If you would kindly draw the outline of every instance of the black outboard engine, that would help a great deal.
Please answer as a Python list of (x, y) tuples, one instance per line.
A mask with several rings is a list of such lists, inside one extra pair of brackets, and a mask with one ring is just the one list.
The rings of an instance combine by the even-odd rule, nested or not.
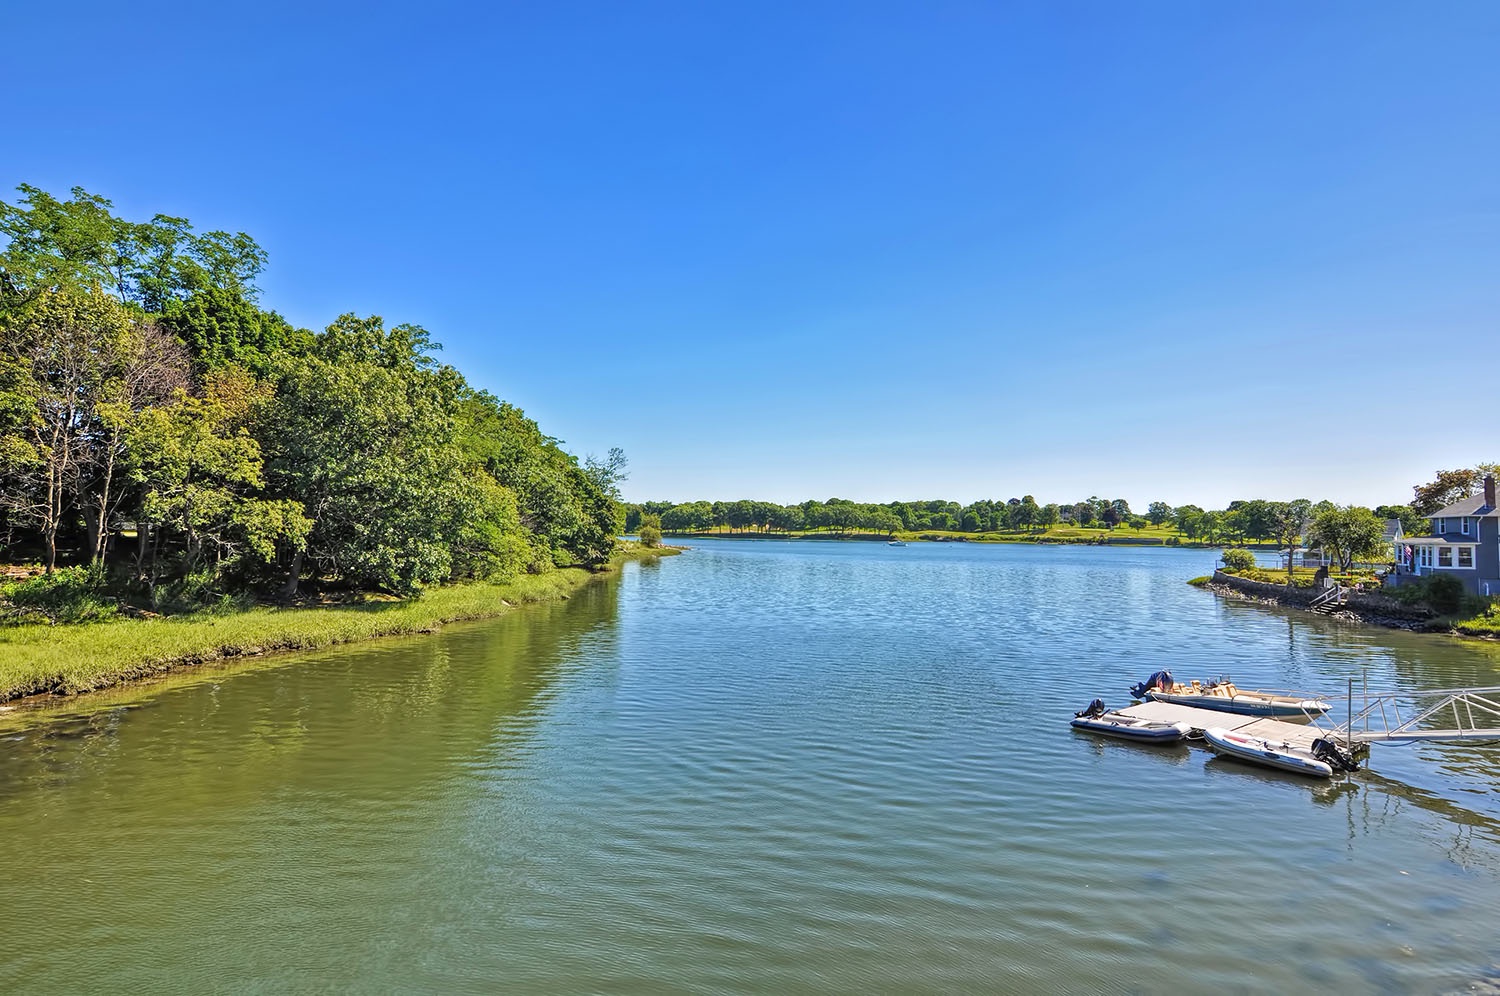
[(1102, 699), (1096, 698), (1083, 710), (1075, 713), (1075, 718), (1095, 718), (1103, 714), (1106, 710), (1106, 705)]
[(1328, 764), (1336, 772), (1352, 772), (1359, 769), (1359, 763), (1350, 753), (1335, 742), (1325, 738), (1318, 738), (1313, 741), (1311, 748), (1313, 755), (1318, 759)]
[(1146, 697), (1146, 692), (1153, 689), (1165, 691), (1171, 688), (1174, 682), (1170, 671), (1162, 670), (1154, 673), (1144, 681), (1133, 686), (1130, 690), (1131, 695), (1138, 700)]

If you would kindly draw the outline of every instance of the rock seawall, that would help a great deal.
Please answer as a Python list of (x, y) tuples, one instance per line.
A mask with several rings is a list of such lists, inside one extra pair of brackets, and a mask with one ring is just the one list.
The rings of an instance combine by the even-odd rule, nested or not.
[[(1350, 592), (1344, 605), (1329, 615), (1333, 618), (1357, 621), (1394, 628), (1429, 631), (1434, 629), (1434, 615), (1428, 610), (1403, 604), (1379, 593), (1354, 591)], [(1243, 598), (1259, 602), (1307, 610), (1317, 593), (1316, 589), (1260, 582), (1215, 570), (1208, 588), (1218, 594)], [(1447, 631), (1447, 626), (1436, 625), (1437, 629)]]

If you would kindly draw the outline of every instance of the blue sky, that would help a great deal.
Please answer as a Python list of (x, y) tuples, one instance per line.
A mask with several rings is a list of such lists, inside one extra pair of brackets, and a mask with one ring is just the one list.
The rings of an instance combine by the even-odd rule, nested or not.
[(1437, 469), (1500, 459), (1500, 57), (1500, 3), (1108, 3), (491, 4), (88, 4), (10, 9), (0, 83), (10, 99), (0, 145), (0, 198), (25, 181), (60, 194), (76, 184), (112, 199), (123, 216), (185, 215), (200, 229), (246, 230), (270, 252), (262, 303), (313, 329), (347, 310), (426, 325), (470, 380), (519, 405), (580, 456), (622, 446), (630, 459), (632, 500), (980, 497), (1073, 501), (1091, 495), (1219, 506), (1236, 497), (1311, 497), (1372, 504), (1403, 500)]

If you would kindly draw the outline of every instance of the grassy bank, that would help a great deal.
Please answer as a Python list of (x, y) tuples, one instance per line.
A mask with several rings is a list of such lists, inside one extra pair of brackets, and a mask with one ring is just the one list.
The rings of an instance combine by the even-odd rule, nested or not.
[[(260, 607), (227, 614), (201, 614), (60, 626), (30, 625), (0, 629), (0, 701), (37, 693), (72, 694), (97, 689), (171, 669), (225, 658), (294, 650), (308, 650), (384, 636), (432, 632), (444, 623), (499, 615), (518, 605), (562, 598), (599, 575), (580, 569), (563, 569), (501, 585), (478, 583), (433, 589), (415, 599), (305, 608)], [(625, 560), (671, 554), (677, 550), (643, 551), (631, 545), (618, 556), (612, 570)]]

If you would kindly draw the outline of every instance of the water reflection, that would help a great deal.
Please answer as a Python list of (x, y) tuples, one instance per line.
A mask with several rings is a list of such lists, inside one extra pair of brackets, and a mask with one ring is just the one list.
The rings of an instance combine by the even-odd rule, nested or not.
[[(1001, 988), (1064, 990), (1440, 990), (1464, 984), (1500, 959), (1495, 749), (1375, 747), (1373, 769), (1326, 783), (1240, 765), (1185, 746), (1164, 749), (1084, 736), (1067, 726), (1072, 712), (1097, 695), (1120, 704), (1126, 686), (1165, 663), (1185, 677), (1231, 672), (1242, 684), (1341, 691), (1349, 678), (1403, 694), (1470, 682), (1494, 665), (1488, 652), (1219, 600), (1182, 583), (1206, 570), (1195, 552), (769, 543), (714, 544), (558, 604), (424, 638), (342, 649), (292, 663), (202, 673), (156, 691), (0, 724), (0, 837), (22, 854), (0, 922), (6, 982), (33, 991), (347, 988), (422, 991), (985, 991)], [(1172, 917), (1142, 916), (1142, 897)]]

